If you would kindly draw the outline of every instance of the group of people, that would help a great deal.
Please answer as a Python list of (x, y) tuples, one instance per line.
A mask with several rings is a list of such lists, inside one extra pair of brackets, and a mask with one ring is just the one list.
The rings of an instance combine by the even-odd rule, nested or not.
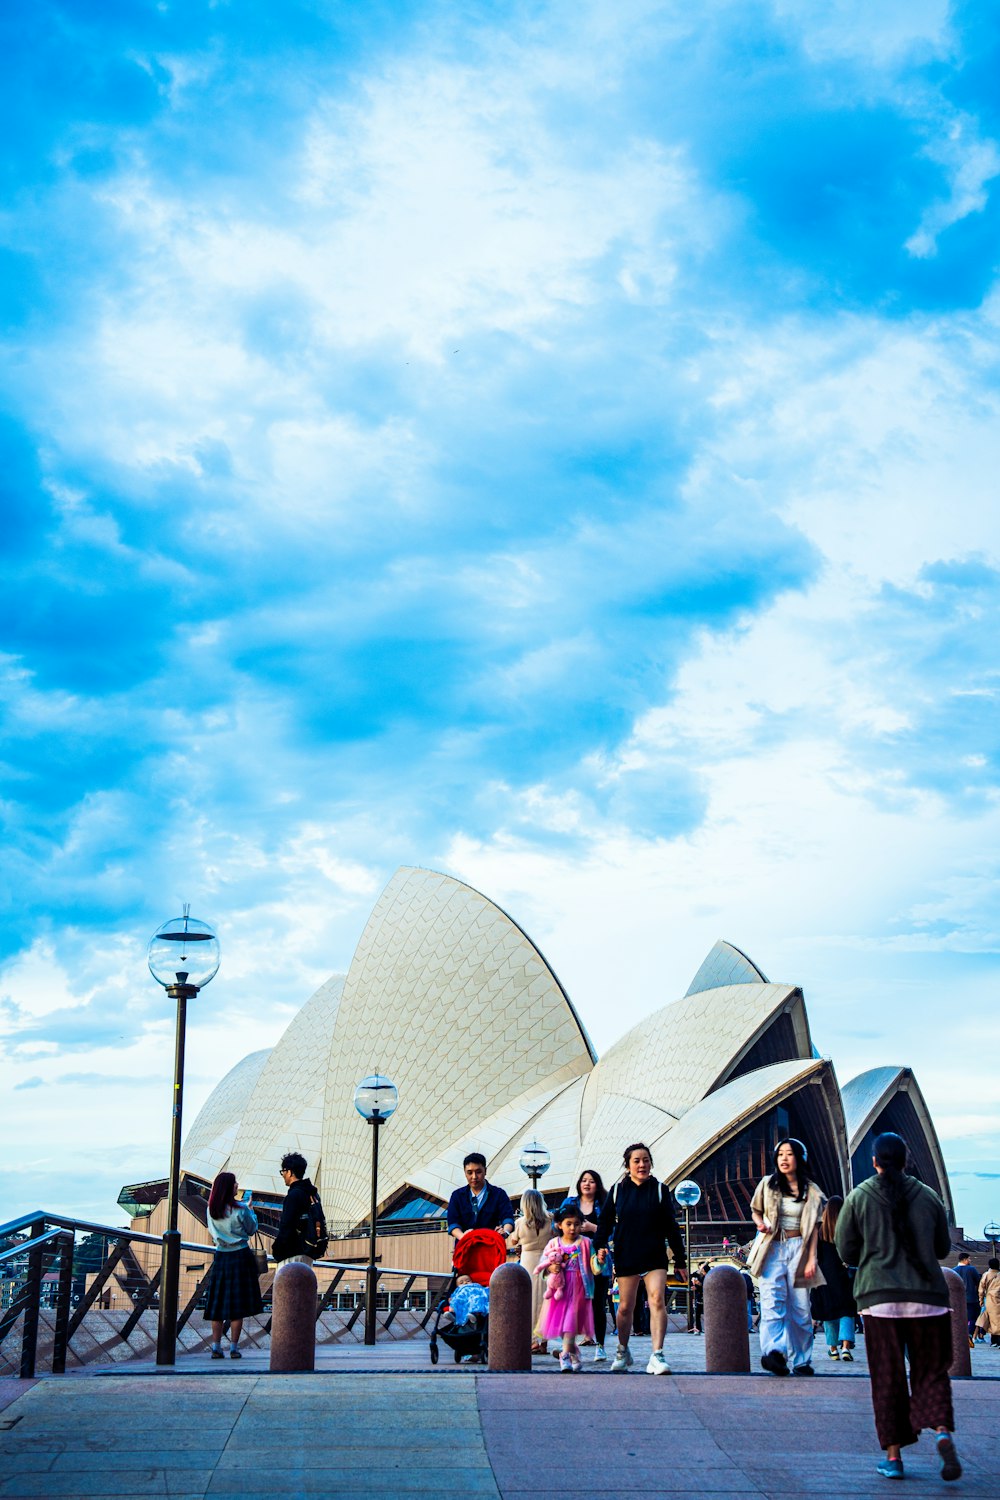
[[(241, 1194), (234, 1173), (225, 1170), (216, 1176), (208, 1200), (207, 1223), (216, 1251), (207, 1285), (204, 1318), (212, 1324), (211, 1359), (223, 1359), (226, 1355), (222, 1345), (225, 1327), (229, 1323), (230, 1359), (242, 1358), (239, 1345), (244, 1319), (263, 1311), (256, 1257), (250, 1248), (250, 1239), (259, 1231), (250, 1193)], [(270, 1253), (277, 1262), (311, 1262), (314, 1256), (308, 1253), (304, 1229), (319, 1198), (314, 1186), (306, 1176), (307, 1162), (299, 1152), (289, 1152), (282, 1158), (280, 1172), (286, 1191), (280, 1220)]]
[(665, 1354), (668, 1245), (679, 1277), (686, 1277), (685, 1248), (668, 1193), (652, 1174), (652, 1155), (644, 1143), (633, 1143), (623, 1153), (623, 1177), (608, 1193), (598, 1172), (587, 1170), (580, 1175), (575, 1190), (552, 1215), (538, 1192), (531, 1189), (522, 1196), (522, 1213), (516, 1224), (508, 1195), (485, 1181), (486, 1161), (480, 1153), (469, 1153), (463, 1164), (468, 1186), (453, 1193), (448, 1204), (448, 1231), (457, 1239), (474, 1228), (494, 1228), (506, 1233), (508, 1247), (519, 1251), (522, 1265), (535, 1276), (533, 1311), (534, 1352), (544, 1352), (549, 1340), (560, 1340), (560, 1370), (571, 1373), (581, 1370), (580, 1342), (594, 1341), (596, 1362), (606, 1361), (607, 1320), (612, 1274), (617, 1277), (619, 1301), (616, 1317), (617, 1347), (610, 1366), (613, 1372), (625, 1371), (635, 1363), (629, 1347), (639, 1283), (643, 1280), (649, 1309), (652, 1350), (646, 1369), (651, 1374), (670, 1374)]
[[(962, 1473), (954, 1442), (954, 1416), (948, 1371), (952, 1357), (949, 1294), (940, 1265), (952, 1248), (944, 1204), (930, 1188), (906, 1172), (907, 1144), (895, 1133), (883, 1133), (873, 1143), (874, 1174), (844, 1198), (826, 1196), (809, 1174), (807, 1147), (795, 1137), (777, 1142), (771, 1173), (760, 1181), (750, 1204), (757, 1235), (748, 1257), (747, 1270), (759, 1280), (761, 1365), (774, 1376), (813, 1375), (814, 1318), (823, 1322), (830, 1358), (852, 1360), (858, 1313), (863, 1322), (876, 1428), (885, 1455), (877, 1469), (887, 1479), (903, 1478), (902, 1449), (916, 1442), (921, 1429), (933, 1429), (943, 1479), (954, 1480)], [(621, 1179), (607, 1192), (598, 1171), (586, 1170), (554, 1214), (536, 1190), (524, 1192), (519, 1219), (505, 1190), (487, 1181), (485, 1156), (471, 1152), (462, 1164), (466, 1181), (449, 1199), (446, 1228), (456, 1241), (479, 1227), (499, 1230), (534, 1278), (534, 1350), (558, 1339), (560, 1368), (568, 1374), (581, 1370), (580, 1342), (594, 1342), (596, 1362), (604, 1361), (611, 1279), (616, 1276), (619, 1293), (612, 1372), (626, 1372), (635, 1363), (629, 1346), (640, 1281), (646, 1288), (652, 1349), (645, 1371), (656, 1376), (670, 1373), (665, 1353), (668, 1252), (680, 1280), (687, 1278), (685, 1247), (668, 1192), (655, 1177), (649, 1147), (640, 1141), (625, 1148)], [(224, 1322), (230, 1323), (230, 1358), (238, 1358), (242, 1319), (261, 1310), (259, 1284), (249, 1239), (258, 1229), (249, 1194), (240, 1197), (233, 1173), (223, 1172), (213, 1182), (207, 1221), (217, 1249), (210, 1278), (205, 1316), (212, 1324), (212, 1358), (221, 1358)], [(280, 1169), (288, 1191), (272, 1252), (277, 1260), (304, 1259), (301, 1225), (318, 1198), (299, 1153), (287, 1154)], [(972, 1277), (965, 1273), (972, 1337), (984, 1320), (994, 1346), (1000, 1346), (1000, 1262), (995, 1257), (971, 1294)]]
[(873, 1174), (844, 1199), (826, 1197), (809, 1175), (807, 1148), (797, 1139), (778, 1143), (772, 1175), (760, 1183), (751, 1206), (758, 1233), (747, 1263), (760, 1280), (762, 1366), (775, 1375), (812, 1375), (813, 1296), (827, 1294), (821, 1309), (830, 1356), (853, 1359), (855, 1308), (862, 1316), (877, 1435), (885, 1454), (877, 1468), (886, 1479), (903, 1479), (902, 1449), (916, 1442), (921, 1429), (933, 1429), (944, 1480), (956, 1480), (962, 1473), (953, 1438), (954, 1419), (949, 1372), (952, 1350), (949, 1294), (940, 1265), (952, 1248), (945, 1208), (937, 1194), (905, 1170), (908, 1149), (900, 1136), (887, 1131), (873, 1142)]
[(995, 1255), (989, 1258), (986, 1271), (981, 1275), (971, 1264), (969, 1253), (959, 1255), (956, 1271), (963, 1280), (966, 1290), (966, 1306), (970, 1347), (977, 1342), (985, 1342), (988, 1334), (992, 1348), (1000, 1348), (1000, 1260)]

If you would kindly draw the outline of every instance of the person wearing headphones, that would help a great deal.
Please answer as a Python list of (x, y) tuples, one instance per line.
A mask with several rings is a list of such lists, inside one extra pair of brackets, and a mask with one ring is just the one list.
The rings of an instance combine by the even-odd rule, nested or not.
[(808, 1174), (806, 1146), (800, 1141), (791, 1137), (776, 1144), (773, 1173), (758, 1184), (750, 1208), (759, 1233), (748, 1258), (748, 1270), (760, 1280), (760, 1339), (762, 1368), (776, 1375), (813, 1376), (812, 1353), (814, 1335), (809, 1291), (824, 1284), (817, 1258), (819, 1223), (827, 1199)]

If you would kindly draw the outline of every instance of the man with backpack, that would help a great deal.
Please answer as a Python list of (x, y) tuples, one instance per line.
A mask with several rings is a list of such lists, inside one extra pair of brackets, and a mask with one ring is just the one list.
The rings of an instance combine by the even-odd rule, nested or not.
[(328, 1243), (326, 1222), (318, 1192), (313, 1184), (305, 1175), (307, 1163), (301, 1153), (291, 1152), (282, 1157), (280, 1173), (287, 1189), (277, 1233), (273, 1242), (272, 1253), (275, 1260), (282, 1263), (295, 1262), (310, 1264), (325, 1254)]

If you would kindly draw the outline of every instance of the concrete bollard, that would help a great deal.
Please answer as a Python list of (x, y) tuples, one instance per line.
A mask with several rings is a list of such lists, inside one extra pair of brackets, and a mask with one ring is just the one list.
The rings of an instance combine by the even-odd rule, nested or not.
[(706, 1373), (749, 1373), (750, 1366), (746, 1287), (741, 1273), (732, 1266), (715, 1266), (704, 1280), (704, 1340)]
[(317, 1300), (317, 1278), (311, 1265), (301, 1262), (280, 1263), (273, 1282), (270, 1358), (270, 1371), (280, 1373), (313, 1371), (315, 1367), (315, 1347)]
[(972, 1373), (969, 1342), (965, 1284), (961, 1277), (951, 1269), (943, 1268), (950, 1299), (952, 1347), (952, 1361), (949, 1371), (950, 1377), (970, 1377)]
[(490, 1371), (504, 1373), (531, 1371), (532, 1295), (532, 1277), (522, 1266), (514, 1262), (499, 1266), (492, 1274), (489, 1285), (490, 1303), (488, 1334), (488, 1367)]

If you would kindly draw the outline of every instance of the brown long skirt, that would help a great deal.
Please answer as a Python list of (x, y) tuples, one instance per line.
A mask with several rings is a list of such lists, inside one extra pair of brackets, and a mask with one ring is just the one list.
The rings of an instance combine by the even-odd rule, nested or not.
[[(871, 1383), (875, 1425), (881, 1448), (915, 1444), (921, 1429), (955, 1428), (949, 1371), (952, 1358), (951, 1319), (946, 1309), (941, 1316), (896, 1319), (864, 1316), (865, 1344)], [(906, 1358), (910, 1365), (908, 1385)]]

